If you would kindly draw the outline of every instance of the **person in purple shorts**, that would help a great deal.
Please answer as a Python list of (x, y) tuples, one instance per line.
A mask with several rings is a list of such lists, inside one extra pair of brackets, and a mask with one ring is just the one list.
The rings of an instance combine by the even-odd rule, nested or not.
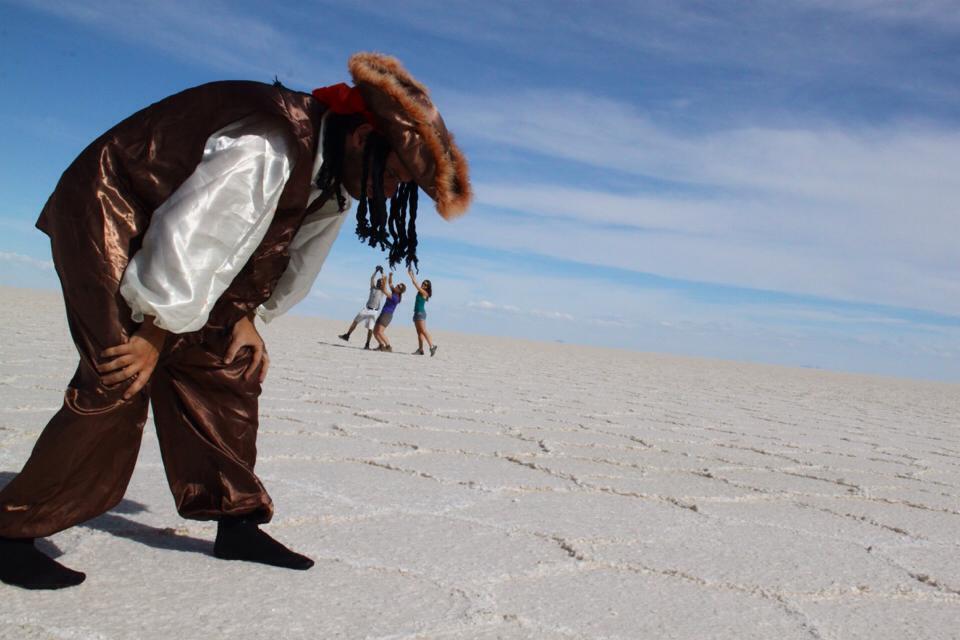
[(406, 289), (405, 285), (401, 283), (394, 285), (392, 280), (393, 274), (391, 273), (388, 277), (387, 287), (390, 292), (384, 304), (383, 309), (375, 324), (374, 331), (374, 337), (377, 341), (379, 345), (378, 350), (383, 351), (392, 351), (392, 348), (385, 334), (386, 327), (389, 326), (396, 308), (400, 302)]

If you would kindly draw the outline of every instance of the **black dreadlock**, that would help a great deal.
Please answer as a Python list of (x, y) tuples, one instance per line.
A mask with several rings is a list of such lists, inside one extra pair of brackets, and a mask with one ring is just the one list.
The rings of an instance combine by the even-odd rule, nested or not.
[[(385, 196), (383, 190), (383, 180), (387, 156), (389, 152), (389, 145), (385, 138), (373, 132), (368, 137), (363, 151), (362, 185), (357, 214), (357, 235), (371, 246), (378, 246), (382, 250), (390, 249), (390, 239), (393, 234), (388, 232), (388, 216)], [(373, 197), (368, 199), (366, 184), (372, 185)], [(369, 213), (369, 225), (365, 218)]]
[[(390, 213), (390, 232), (393, 240), (389, 256), (391, 266), (400, 262), (405, 262), (408, 267), (412, 266), (418, 270), (418, 262), (416, 254), (417, 245), (416, 222), (418, 185), (413, 181), (399, 184), (396, 194), (391, 198)], [(409, 221), (406, 219), (409, 210)]]
[(337, 198), (338, 207), (341, 211), (346, 208), (346, 202), (342, 188), (342, 181), (345, 142), (347, 135), (353, 131), (365, 121), (361, 115), (342, 115), (330, 113), (324, 128), (323, 149), (323, 162), (315, 182), (317, 187), (321, 192), (320, 198), (329, 199), (332, 195)]
[[(372, 247), (387, 251), (390, 267), (404, 261), (408, 267), (418, 268), (416, 222), (418, 187), (413, 181), (400, 184), (391, 199), (388, 213), (383, 186), (383, 180), (390, 147), (386, 139), (376, 132), (369, 134), (363, 151), (362, 164), (361, 191), (357, 209), (357, 222), (356, 233), (359, 239)], [(316, 184), (324, 199), (335, 196), (341, 210), (347, 206), (342, 192), (342, 182), (345, 142), (348, 134), (365, 121), (360, 115), (340, 115), (331, 113), (327, 121), (324, 133), (323, 163), (316, 179)], [(373, 196), (369, 198), (365, 186), (372, 183)], [(409, 223), (406, 217), (409, 209)]]

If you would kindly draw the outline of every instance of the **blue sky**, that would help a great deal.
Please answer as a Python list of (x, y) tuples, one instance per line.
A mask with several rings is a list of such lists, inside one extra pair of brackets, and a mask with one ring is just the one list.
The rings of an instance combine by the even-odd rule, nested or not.
[[(0, 1), (0, 192), (0, 284), (56, 288), (45, 237), (31, 226), (62, 171), (87, 142), (128, 114), (173, 92), (214, 79), (280, 79), (303, 90), (347, 80), (346, 59), (355, 50), (377, 50), (395, 55), (428, 86), (470, 160), (477, 199), (469, 215), (451, 224), (424, 213), (420, 229), (423, 274), (436, 284), (429, 322), (435, 328), (960, 382), (960, 2), (871, 0), (770, 2), (397, 2), (277, 2), (110, 2)], [(344, 232), (309, 297), (297, 311), (348, 320), (365, 299), (364, 282), (378, 256)]]

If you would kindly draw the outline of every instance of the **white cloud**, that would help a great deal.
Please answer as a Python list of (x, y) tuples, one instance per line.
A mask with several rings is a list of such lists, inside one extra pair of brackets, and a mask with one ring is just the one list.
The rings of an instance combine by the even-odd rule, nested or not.
[(0, 229), (5, 229), (16, 232), (33, 234), (36, 232), (36, 228), (32, 220), (29, 221), (26, 219), (10, 217), (0, 217)]
[(0, 251), (0, 285), (24, 288), (55, 289), (58, 285), (58, 279), (52, 262), (16, 252)]
[(527, 312), (531, 315), (535, 317), (550, 319), (555, 320), (573, 321), (575, 320), (574, 316), (568, 313), (556, 311), (546, 311), (538, 309), (534, 309)]
[(297, 43), (287, 30), (273, 26), (269, 22), (246, 13), (234, 3), (212, 0), (199, 3), (182, 0), (167, 0), (160, 2), (117, 0), (18, 0), (22, 5), (94, 28), (122, 40), (162, 51), (175, 57), (207, 67), (235, 73), (242, 72), (265, 80), (279, 73), (286, 83), (313, 83), (327, 71), (335, 69), (342, 74), (342, 61), (335, 67), (321, 57), (307, 55), (316, 51), (315, 43)]
[(538, 318), (553, 320), (574, 321), (574, 316), (566, 312), (554, 311), (547, 311), (539, 309), (522, 309), (514, 305), (506, 304), (499, 304), (486, 300), (480, 300), (467, 302), (467, 307), (484, 311), (497, 312), (512, 314), (526, 315)]
[(592, 95), (530, 90), (520, 94), (476, 96), (449, 94), (443, 103), (460, 136), (643, 177), (668, 181), (683, 186), (702, 186), (735, 190), (741, 195), (773, 194), (812, 201), (865, 203), (889, 208), (891, 198), (911, 197), (910, 204), (942, 206), (960, 190), (951, 168), (960, 160), (960, 129), (906, 124), (858, 128), (826, 126), (767, 128), (757, 127), (682, 134), (654, 123), (631, 105)]
[[(651, 233), (598, 227), (571, 221), (520, 218), (479, 208), (454, 225), (426, 225), (420, 236), (446, 238), (507, 251), (536, 254), (582, 263), (658, 275), (675, 279), (819, 296), (833, 299), (916, 308), (960, 315), (960, 278), (935, 275), (933, 271), (899, 260), (863, 252), (855, 256), (824, 251), (822, 247), (791, 243), (788, 237), (777, 241)], [(609, 308), (609, 299), (599, 308)]]
[(53, 271), (54, 267), (53, 262), (46, 260), (41, 260), (25, 255), (17, 253), (0, 251), (0, 262), (11, 263), (17, 265), (22, 265), (44, 271)]
[[(476, 146), (488, 143), (666, 182), (670, 188), (629, 192), (576, 188), (552, 183), (520, 183), (507, 179), (508, 168), (476, 185), (478, 207), (459, 232), (437, 228), (439, 233), (502, 249), (525, 251), (682, 279), (925, 309), (960, 314), (960, 183), (953, 168), (960, 165), (960, 128), (905, 123), (846, 129), (830, 126), (743, 129), (681, 134), (654, 124), (628, 105), (585, 95), (562, 97), (549, 91), (451, 101), (461, 137)], [(525, 218), (490, 212), (483, 205), (534, 216)]]
[(478, 301), (472, 301), (467, 303), (467, 306), (471, 308), (487, 311), (500, 311), (512, 313), (520, 313), (521, 311), (518, 307), (511, 305), (500, 305), (487, 300), (482, 300)]
[(954, 0), (913, 0), (906, 2), (899, 0), (847, 0), (840, 2), (829, 0), (802, 0), (801, 4), (819, 8), (833, 12), (850, 14), (861, 18), (865, 16), (897, 23), (904, 23), (942, 29), (955, 29), (960, 27), (960, 5)]
[[(896, 40), (896, 27), (903, 23), (924, 31), (942, 32), (960, 27), (960, 13), (954, 0), (904, 2), (897, 0), (852, 0), (848, 2), (809, 0), (794, 2), (746, 0), (706, 4), (699, 2), (603, 2), (602, 9), (579, 2), (512, 2), (508, 0), (489, 0), (481, 5), (465, 0), (407, 0), (391, 18), (406, 29), (498, 52), (509, 51), (523, 61), (567, 63), (575, 74), (583, 60), (601, 59), (600, 64), (612, 64), (611, 51), (639, 66), (648, 60), (708, 64), (722, 72), (732, 67), (777, 75), (807, 77), (857, 71), (883, 60), (895, 62), (903, 53), (889, 43)], [(382, 17), (382, 4), (373, 0), (356, 0), (350, 4), (360, 19)], [(900, 81), (879, 74), (865, 79), (879, 83)], [(323, 3), (340, 9), (343, 3), (327, 0)], [(876, 27), (890, 25), (892, 35)], [(616, 71), (625, 72), (622, 63)]]

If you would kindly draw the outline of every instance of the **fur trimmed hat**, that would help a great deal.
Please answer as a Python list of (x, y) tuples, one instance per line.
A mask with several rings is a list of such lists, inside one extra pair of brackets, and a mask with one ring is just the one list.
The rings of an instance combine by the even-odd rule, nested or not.
[(349, 58), (348, 67), (354, 81), (375, 121), (376, 127), (387, 139), (399, 158), (414, 177), (415, 182), (435, 201), (438, 213), (446, 220), (464, 214), (470, 203), (472, 196), (466, 159), (455, 143), (440, 114), (430, 99), (427, 89), (409, 74), (396, 58), (378, 53), (357, 53)]

